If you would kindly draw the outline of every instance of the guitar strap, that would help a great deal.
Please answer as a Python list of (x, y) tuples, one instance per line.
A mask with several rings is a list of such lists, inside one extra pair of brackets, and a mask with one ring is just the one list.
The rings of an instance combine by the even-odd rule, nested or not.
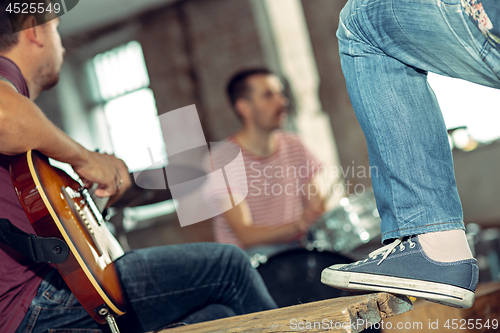
[(65, 242), (57, 238), (49, 238), (39, 237), (33, 234), (29, 234), (21, 230), (15, 226), (7, 219), (0, 218), (0, 241), (37, 263), (45, 262), (48, 263), (62, 263), (69, 257), (69, 248)]

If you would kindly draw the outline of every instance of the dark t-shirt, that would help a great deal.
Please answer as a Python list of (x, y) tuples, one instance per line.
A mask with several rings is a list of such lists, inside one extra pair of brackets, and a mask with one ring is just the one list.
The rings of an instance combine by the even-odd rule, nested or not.
[[(42, 278), (50, 267), (46, 264), (37, 264), (23, 256), (3, 243), (0, 243), (0, 332), (7, 333), (15, 332), (25, 315), (29, 306), (35, 295)], [(23, 231), (30, 233), (35, 233), (18, 199), (11, 181), (9, 170), (10, 157), (0, 154), (0, 217), (6, 218)], [(23, 96), (29, 97), (29, 91), (22, 73), (14, 63), (5, 57), (0, 56), (0, 76), (12, 83)]]
[(496, 49), (500, 51), (500, 4), (498, 0), (461, 0), (466, 13), (487, 39)]

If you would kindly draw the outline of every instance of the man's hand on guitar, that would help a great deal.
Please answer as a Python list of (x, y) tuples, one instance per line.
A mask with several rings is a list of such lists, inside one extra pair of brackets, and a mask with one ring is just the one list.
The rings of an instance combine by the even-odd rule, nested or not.
[(110, 204), (117, 200), (131, 185), (131, 181), (128, 169), (124, 162), (113, 155), (104, 154), (88, 151), (88, 156), (85, 163), (78, 165), (73, 165), (73, 168), (83, 181), (86, 187), (90, 187), (94, 183), (100, 184), (94, 194), (100, 197), (110, 197)]
[(119, 173), (120, 177), (118, 183), (116, 184), (117, 190), (115, 194), (111, 196), (107, 206), (112, 206), (126, 191), (126, 190), (130, 188), (132, 184), (130, 177), (128, 168), (124, 162), (124, 161), (115, 157), (117, 165), (117, 169)]

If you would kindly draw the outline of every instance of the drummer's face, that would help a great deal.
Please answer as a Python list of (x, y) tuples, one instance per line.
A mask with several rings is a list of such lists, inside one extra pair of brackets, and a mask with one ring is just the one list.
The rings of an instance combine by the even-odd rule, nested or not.
[(247, 79), (248, 84), (251, 92), (248, 100), (251, 112), (246, 120), (259, 129), (266, 131), (271, 131), (280, 128), (286, 118), (288, 110), (287, 111), (288, 100), (283, 94), (283, 85), (278, 77), (274, 75), (263, 75), (255, 75)]

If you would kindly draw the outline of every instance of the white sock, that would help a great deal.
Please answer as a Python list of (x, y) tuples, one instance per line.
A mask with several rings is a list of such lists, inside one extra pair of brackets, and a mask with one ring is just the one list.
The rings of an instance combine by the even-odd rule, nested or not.
[(435, 232), (427, 233), (418, 235), (419, 241), (426, 255), (435, 261), (444, 262), (451, 262), (473, 258), (470, 248), (468, 244), (464, 230), (458, 229), (459, 230), (454, 230)]

